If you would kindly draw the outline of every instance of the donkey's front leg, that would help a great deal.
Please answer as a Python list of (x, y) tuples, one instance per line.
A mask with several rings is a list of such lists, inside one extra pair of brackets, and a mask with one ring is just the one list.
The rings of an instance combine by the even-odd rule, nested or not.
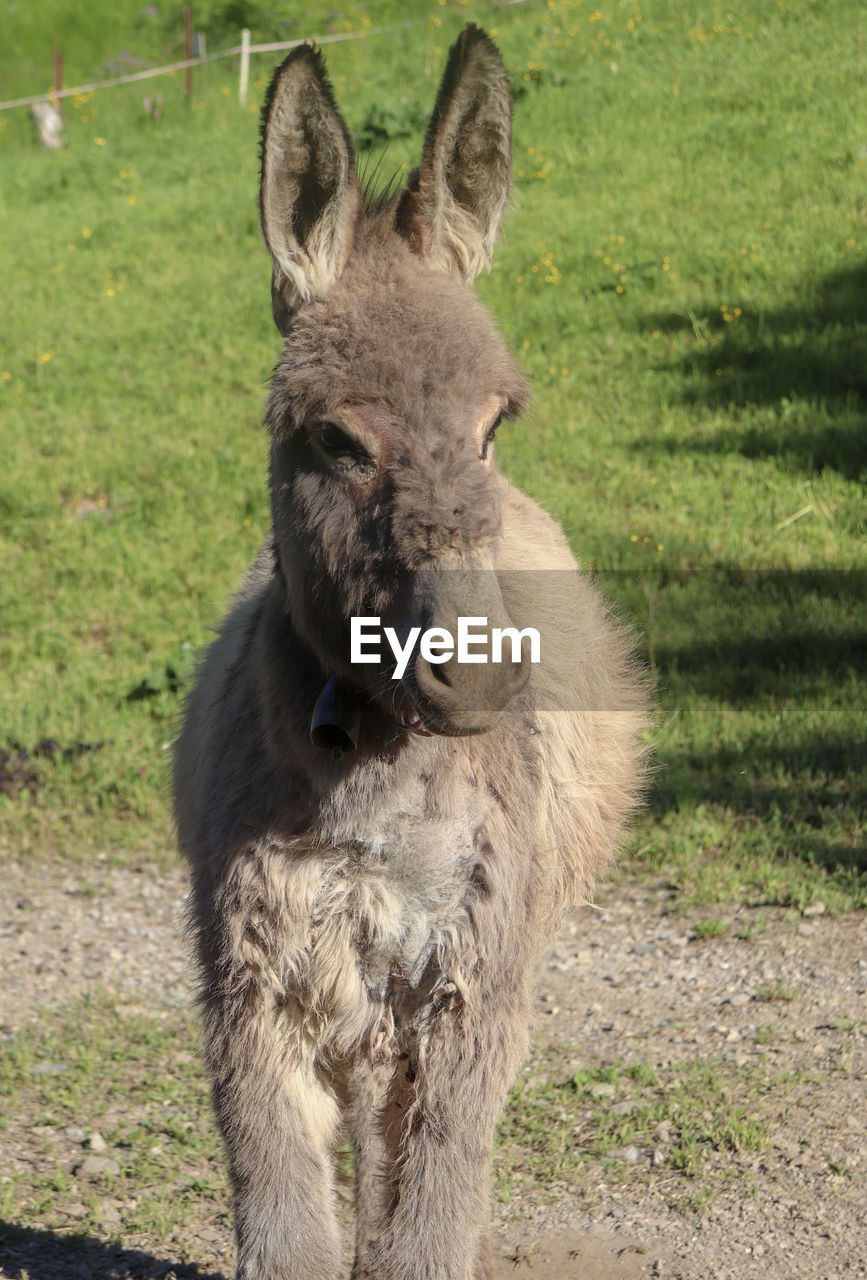
[(493, 1280), (489, 1227), (489, 1170), (495, 1128), (516, 1068), (526, 1048), (526, 1005), (522, 990), (499, 995), (495, 1007), (489, 998), (444, 1011), (422, 1045), (413, 1081), (407, 1083), (401, 1147), (394, 1172), (393, 1197), (382, 1232), (370, 1252), (367, 1271), (372, 1280)]
[(335, 1280), (341, 1269), (341, 1253), (334, 1202), (331, 1144), (338, 1124), (338, 1105), (318, 1080), (311, 1060), (298, 1063), (289, 1059), (285, 1041), (281, 1044), (276, 1017), (268, 1012), (266, 999), (253, 997), (238, 1003), (210, 1003), (206, 1011), (206, 1056), (212, 1077), (215, 1109), (226, 1146), (234, 1190), (237, 1249), (237, 1280)]

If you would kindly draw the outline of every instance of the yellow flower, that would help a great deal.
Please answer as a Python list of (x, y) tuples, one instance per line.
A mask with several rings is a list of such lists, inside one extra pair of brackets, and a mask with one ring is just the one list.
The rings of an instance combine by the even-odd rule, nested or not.
[(88, 239), (92, 237), (92, 230), (84, 225), (81, 229), (81, 233), (83, 238)]
[(96, 137), (94, 140), (96, 146), (106, 146), (106, 140), (101, 137)]
[(50, 351), (39, 353), (38, 362), (40, 365), (44, 365), (50, 362), (53, 358), (54, 353)]

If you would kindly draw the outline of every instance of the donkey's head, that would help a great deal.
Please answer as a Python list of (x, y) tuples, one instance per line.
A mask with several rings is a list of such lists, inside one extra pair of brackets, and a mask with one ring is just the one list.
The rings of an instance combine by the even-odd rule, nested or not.
[(275, 74), (263, 112), (261, 214), (264, 236), (273, 260), (272, 303), (285, 346), (272, 382), (267, 416), (273, 439), (271, 470), (273, 517), (278, 561), (293, 622), (328, 674), (367, 692), (402, 723), (449, 735), (489, 729), (528, 676), (525, 662), (493, 664), (428, 661), (417, 648), (400, 680), (394, 680), (395, 659), (386, 644), (378, 666), (350, 662), (350, 618), (377, 617), (405, 641), (415, 627), (457, 631), (458, 617), (487, 617), (489, 628), (509, 626), (493, 568), (501, 522), (492, 443), (499, 420), (519, 414), (527, 395), (525, 382), (493, 323), (469, 287), (489, 258), (508, 196), (511, 164), (511, 107), (507, 76), (496, 48), (482, 31), (469, 25), (451, 50), (418, 168), (402, 193), (373, 198), (358, 189), (352, 147), (317, 52), (306, 45), (293, 51)]

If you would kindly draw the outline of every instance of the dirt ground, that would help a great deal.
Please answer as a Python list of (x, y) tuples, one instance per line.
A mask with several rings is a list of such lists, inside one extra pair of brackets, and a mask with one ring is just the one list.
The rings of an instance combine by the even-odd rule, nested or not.
[[(578, 1189), (561, 1183), (519, 1192), (495, 1214), (499, 1280), (631, 1280), (638, 1277), (702, 1280), (849, 1280), (867, 1276), (867, 1097), (864, 1082), (867, 1030), (867, 917), (794, 917), (781, 911), (750, 909), (683, 914), (673, 911), (671, 894), (662, 884), (632, 883), (603, 890), (596, 907), (573, 914), (540, 962), (537, 982), (536, 1061), (559, 1053), (579, 1067), (638, 1061), (657, 1068), (712, 1059), (742, 1069), (759, 1062), (790, 1082), (767, 1113), (769, 1137), (760, 1149), (740, 1153), (736, 1178), (716, 1180), (712, 1200), (700, 1213), (678, 1206), (675, 1172), (666, 1167), (666, 1133), (647, 1149), (630, 1147), (618, 1158), (595, 1161)], [(176, 1009), (191, 999), (178, 921), (186, 886), (182, 874), (146, 865), (134, 870), (109, 869), (103, 862), (81, 872), (35, 873), (13, 863), (4, 869), (0, 891), (0, 1033), (7, 1036), (49, 1010), (74, 1000), (96, 982), (117, 992), (117, 1000), (150, 1010)], [(102, 1280), (120, 1276), (214, 1279), (232, 1274), (231, 1234), (211, 1215), (207, 1226), (190, 1223), (193, 1264), (179, 1265), (165, 1241), (145, 1240), (125, 1252), (95, 1238), (74, 1276)], [(18, 1280), (62, 1280), (56, 1236), (24, 1229), (0, 1243), (0, 1277)], [(0, 1134), (0, 1173), (35, 1155), (8, 1146), (10, 1132), (26, 1147), (31, 1117), (19, 1117)], [(694, 925), (711, 914), (725, 925), (725, 933), (697, 938)], [(789, 993), (769, 1004), (770, 992)], [(27, 1226), (24, 1213), (10, 1221)]]

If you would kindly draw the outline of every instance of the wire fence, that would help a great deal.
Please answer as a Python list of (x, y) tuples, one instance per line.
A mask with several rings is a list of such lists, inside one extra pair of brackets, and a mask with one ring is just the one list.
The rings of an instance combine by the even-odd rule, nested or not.
[(220, 51), (129, 74), (70, 88), (54, 90), (41, 94), (0, 102), (0, 110), (6, 110), (34, 105), (42, 102), (51, 102), (83, 94), (153, 78), (231, 57), (286, 50), (311, 42), (318, 45), (356, 39), (401, 30), (415, 24), (406, 23), (391, 27), (369, 28), (361, 31), (308, 37), (284, 42), (261, 44), (245, 43)]
[[(406, 30), (418, 26), (418, 22), (406, 22), (383, 27), (372, 27), (352, 32), (320, 35), (282, 42), (251, 44), (249, 31), (243, 31), (241, 44), (209, 54), (184, 59), (169, 64), (71, 88), (54, 89), (48, 92), (0, 102), (0, 111), (31, 106), (40, 103), (55, 103), (62, 99), (150, 79), (233, 57), (241, 58), (239, 97), (242, 103), (245, 99), (250, 55), (286, 51), (306, 43), (321, 45), (359, 39)], [(501, 0), (496, 8), (505, 8), (522, 3), (526, 0)]]

